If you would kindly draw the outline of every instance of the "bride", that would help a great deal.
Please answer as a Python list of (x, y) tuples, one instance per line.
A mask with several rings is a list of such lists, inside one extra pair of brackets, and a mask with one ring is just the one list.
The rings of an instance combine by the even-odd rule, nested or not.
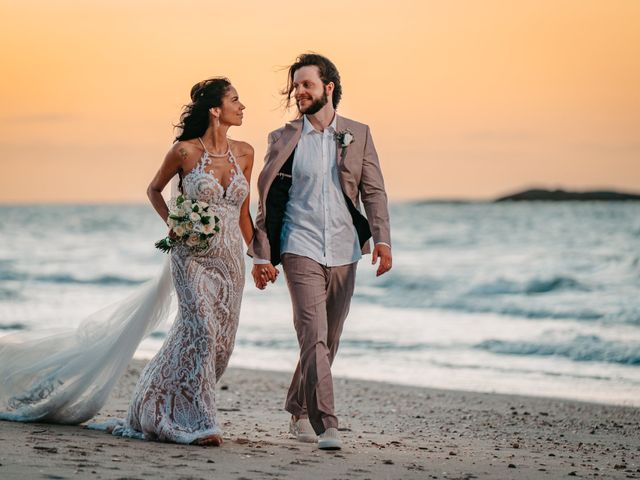
[(240, 101), (236, 90), (226, 78), (212, 78), (196, 84), (191, 91), (191, 101), (181, 114), (180, 133), (149, 186), (147, 193), (152, 205), (163, 220), (168, 221), (169, 209), (160, 192), (177, 175), (179, 192), (187, 199), (207, 202), (211, 213), (219, 218), (219, 232), (212, 237), (205, 250), (194, 250), (178, 242), (171, 251), (169, 264), (161, 274), (127, 299), (89, 317), (74, 331), (41, 338), (3, 337), (0, 341), (0, 419), (75, 424), (91, 419), (104, 404), (111, 389), (128, 364), (141, 340), (160, 324), (169, 311), (173, 283), (178, 302), (177, 316), (160, 350), (142, 371), (130, 403), (126, 419), (88, 426), (131, 437), (201, 445), (221, 445), (222, 437), (216, 415), (215, 385), (225, 370), (232, 352), (237, 328), (245, 274), (241, 235), (247, 245), (253, 239), (254, 229), (249, 210), (249, 191), (254, 152), (250, 144), (227, 138), (228, 128), (242, 125), (244, 105)]

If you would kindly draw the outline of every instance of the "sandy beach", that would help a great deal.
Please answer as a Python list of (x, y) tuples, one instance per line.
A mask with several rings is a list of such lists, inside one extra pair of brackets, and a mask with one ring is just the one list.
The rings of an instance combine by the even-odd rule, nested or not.
[[(313, 445), (297, 443), (287, 434), (288, 414), (281, 409), (289, 378), (287, 373), (238, 369), (229, 369), (219, 384), (219, 406), (225, 441), (221, 448), (188, 446), (124, 439), (78, 426), (0, 422), (0, 479), (37, 479), (95, 478), (114, 479), (171, 478), (194, 479), (220, 478), (231, 479), (380, 479), (567, 478), (640, 478), (640, 409), (553, 399), (428, 389), (336, 378), (336, 406), (340, 417), (344, 448), (338, 452), (322, 452)], [(144, 361), (134, 361), (119, 383), (97, 419), (124, 417), (130, 395)]]

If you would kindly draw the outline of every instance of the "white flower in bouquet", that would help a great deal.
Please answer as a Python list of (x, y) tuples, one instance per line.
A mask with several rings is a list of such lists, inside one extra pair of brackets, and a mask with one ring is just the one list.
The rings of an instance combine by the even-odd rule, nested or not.
[(197, 246), (200, 242), (200, 238), (198, 234), (191, 234), (187, 239), (186, 243), (188, 247), (193, 247)]
[(169, 252), (176, 244), (184, 244), (193, 251), (207, 249), (210, 237), (219, 231), (219, 218), (209, 213), (208, 210), (210, 206), (205, 202), (187, 199), (182, 194), (176, 198), (174, 207), (170, 209), (167, 224), (175, 234), (175, 238), (167, 237), (155, 243), (155, 247), (165, 252)]

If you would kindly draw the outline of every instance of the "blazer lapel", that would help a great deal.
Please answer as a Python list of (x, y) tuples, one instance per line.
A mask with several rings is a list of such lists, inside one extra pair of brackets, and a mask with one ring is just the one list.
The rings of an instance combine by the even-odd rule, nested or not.
[[(343, 149), (336, 138), (336, 158), (338, 169), (341, 170), (345, 160), (346, 154), (347, 156), (348, 149)], [(337, 115), (336, 122), (336, 133), (342, 131), (346, 128), (344, 124), (344, 120), (341, 116)]]
[(266, 182), (263, 189), (264, 199), (267, 196), (270, 186), (282, 167), (293, 151), (297, 144), (300, 138), (302, 129), (302, 119), (297, 119), (287, 124), (281, 136), (272, 147), (271, 155), (275, 158), (267, 164), (269, 169), (265, 176)]
[[(347, 186), (354, 181), (348, 169), (347, 164), (347, 158), (350, 148), (342, 148), (341, 144), (336, 139), (336, 159), (339, 178), (343, 193), (347, 194), (350, 190)], [(346, 126), (343, 118), (338, 115), (336, 122), (336, 133), (345, 130)]]

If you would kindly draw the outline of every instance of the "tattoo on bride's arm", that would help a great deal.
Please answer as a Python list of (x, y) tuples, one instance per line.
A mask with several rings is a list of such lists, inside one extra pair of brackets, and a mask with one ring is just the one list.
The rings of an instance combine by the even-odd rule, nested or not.
[(184, 147), (181, 147), (178, 152), (182, 160), (184, 160), (188, 157), (188, 153)]

